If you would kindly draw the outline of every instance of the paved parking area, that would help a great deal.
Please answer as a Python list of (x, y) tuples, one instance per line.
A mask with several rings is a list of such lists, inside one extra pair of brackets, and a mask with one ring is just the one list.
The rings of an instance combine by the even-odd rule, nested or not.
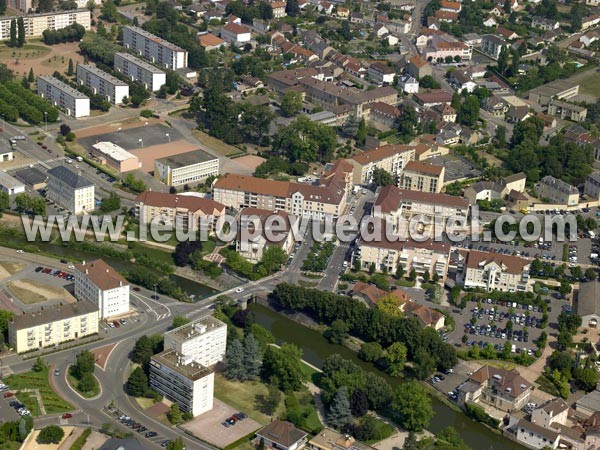
[(12, 401), (19, 401), (15, 396), (8, 398), (4, 398), (4, 393), (0, 393), (0, 422), (2, 423), (10, 421), (15, 421), (20, 419), (19, 415), (14, 408), (8, 404)]
[(246, 418), (232, 426), (226, 427), (222, 425), (225, 420), (234, 414), (239, 412), (227, 404), (215, 398), (212, 410), (199, 416), (193, 420), (181, 426), (202, 440), (218, 447), (222, 448), (255, 431), (262, 427), (259, 423), (250, 418)]
[(474, 178), (480, 176), (481, 172), (467, 160), (457, 155), (445, 155), (441, 156), (437, 156), (429, 159), (426, 162), (434, 164), (445, 166), (445, 180), (448, 182), (465, 178)]
[(129, 151), (138, 149), (142, 147), (148, 147), (158, 145), (185, 139), (183, 135), (174, 129), (162, 124), (153, 124), (146, 126), (141, 126), (125, 130), (106, 133), (81, 138), (77, 141), (88, 151), (95, 143), (103, 141), (109, 141)]

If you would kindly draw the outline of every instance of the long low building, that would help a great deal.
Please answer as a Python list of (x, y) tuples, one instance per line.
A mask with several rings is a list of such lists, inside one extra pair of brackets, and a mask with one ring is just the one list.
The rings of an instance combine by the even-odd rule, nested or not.
[(135, 170), (141, 167), (138, 157), (127, 151), (121, 147), (111, 142), (98, 142), (92, 146), (90, 153), (92, 156), (100, 160), (103, 164), (118, 170), (120, 173)]
[[(25, 34), (25, 38), (32, 38), (41, 37), (45, 30), (57, 30), (65, 28), (76, 23), (82, 25), (86, 30), (90, 30), (91, 26), (91, 12), (87, 9), (78, 9), (76, 10), (60, 11), (47, 13), (35, 14), (29, 14), (22, 16), (24, 22)], [(17, 16), (0, 17), (0, 40), (6, 40), (10, 39), (10, 29), (12, 20), (18, 20)]]
[(63, 82), (51, 76), (38, 76), (37, 83), (37, 89), (38, 93), (41, 97), (46, 99), (62, 110), (68, 115), (77, 118), (86, 117), (90, 115), (90, 98)]
[(148, 89), (152, 91), (158, 91), (166, 82), (166, 73), (154, 66), (146, 62), (127, 53), (115, 53), (114, 58), (114, 68), (128, 77), (133, 81), (137, 81), (143, 84)]
[(157, 159), (154, 161), (154, 177), (169, 186), (177, 187), (187, 185), (192, 187), (204, 182), (208, 177), (219, 175), (219, 158), (202, 150), (195, 150), (197, 151), (188, 152)]
[(219, 202), (230, 208), (238, 210), (248, 207), (252, 207), (274, 211), (284, 211), (291, 215), (319, 220), (323, 220), (328, 217), (336, 219), (345, 211), (347, 193), (345, 185), (334, 178), (324, 181), (325, 184), (313, 185), (265, 179), (234, 174), (226, 174), (213, 183), (212, 194), (214, 200)]
[(129, 96), (129, 85), (113, 76), (91, 65), (85, 64), (77, 64), (77, 82), (91, 89), (94, 93), (102, 96), (111, 103), (117, 105), (122, 103), (124, 98)]
[(75, 340), (98, 333), (98, 323), (99, 319), (98, 306), (86, 301), (44, 307), (34, 312), (29, 312), (22, 315), (16, 315), (9, 321), (8, 328), (9, 342), (18, 354), (43, 348), (51, 347), (62, 343)]

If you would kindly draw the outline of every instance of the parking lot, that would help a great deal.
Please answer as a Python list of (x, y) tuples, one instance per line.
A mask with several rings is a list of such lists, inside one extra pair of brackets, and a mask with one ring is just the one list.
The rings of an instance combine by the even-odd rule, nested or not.
[(112, 142), (128, 151), (136, 150), (141, 148), (173, 142), (184, 139), (184, 136), (176, 130), (161, 124), (152, 124), (152, 125), (129, 128), (125, 131), (118, 131), (91, 136), (78, 139), (78, 142), (88, 151), (94, 144), (104, 141)]
[(171, 441), (150, 429), (140, 422), (137, 422), (135, 418), (129, 416), (122, 413), (117, 409), (113, 408), (107, 410), (113, 417), (126, 427), (131, 429), (131, 431), (141, 441), (143, 446), (143, 437), (158, 445), (166, 447)]
[(17, 421), (20, 417), (20, 416), (15, 408), (10, 404), (13, 402), (19, 402), (15, 396), (8, 396), (7, 392), (11, 392), (8, 387), (2, 387), (3, 382), (0, 384), (0, 422)]

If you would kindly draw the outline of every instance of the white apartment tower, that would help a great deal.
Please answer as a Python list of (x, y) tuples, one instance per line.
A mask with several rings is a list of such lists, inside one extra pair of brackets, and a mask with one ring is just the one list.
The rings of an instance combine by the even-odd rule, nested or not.
[(102, 96), (111, 103), (117, 105), (122, 103), (123, 98), (129, 96), (129, 85), (113, 76), (91, 65), (81, 64), (77, 64), (77, 82), (91, 89), (94, 93)]
[(206, 316), (175, 329), (168, 331), (164, 337), (164, 350), (173, 349), (187, 358), (191, 357), (195, 361), (207, 367), (210, 367), (224, 359), (226, 350), (227, 330), (227, 325), (219, 320), (211, 316)]
[(130, 291), (130, 285), (118, 272), (102, 260), (101, 259), (88, 263), (84, 262), (81, 264), (76, 265), (75, 280), (75, 297), (80, 300), (86, 300), (91, 302), (98, 306), (100, 319), (106, 319), (125, 314), (129, 312)]
[(57, 166), (47, 171), (48, 176), (47, 187), (47, 198), (55, 202), (72, 213), (76, 214), (87, 213), (93, 211), (95, 206), (95, 188), (94, 183), (88, 180), (77, 173), (63, 166)]
[(138, 27), (132, 26), (125, 26), (123, 29), (123, 46), (134, 51), (145, 58), (158, 65), (171, 70), (175, 70), (188, 67), (188, 55), (187, 51)]
[(51, 76), (38, 76), (37, 83), (37, 90), (39, 95), (49, 101), (54, 105), (62, 110), (68, 115), (77, 118), (86, 117), (90, 115), (90, 98), (63, 82)]
[(134, 57), (126, 53), (115, 53), (114, 58), (114, 69), (124, 74), (132, 80), (140, 82), (148, 89), (152, 91), (158, 91), (166, 82), (166, 73), (154, 66), (144, 61)]

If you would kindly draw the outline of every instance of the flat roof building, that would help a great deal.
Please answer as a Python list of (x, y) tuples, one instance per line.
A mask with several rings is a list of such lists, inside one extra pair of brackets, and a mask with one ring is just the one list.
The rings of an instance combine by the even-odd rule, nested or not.
[(94, 93), (102, 96), (108, 101), (113, 104), (121, 104), (124, 98), (129, 96), (129, 85), (113, 76), (101, 70), (94, 66), (86, 64), (77, 64), (77, 82), (91, 89)]
[(159, 66), (172, 70), (182, 69), (188, 67), (188, 52), (180, 47), (148, 32), (141, 28), (134, 26), (125, 26), (123, 29), (123, 45)]
[(219, 175), (219, 158), (201, 150), (188, 152), (157, 159), (154, 161), (154, 176), (162, 182), (170, 186), (181, 186), (185, 185), (194, 186), (205, 181), (208, 177)]
[(119, 171), (120, 173), (135, 170), (141, 167), (138, 157), (127, 151), (121, 147), (111, 142), (98, 142), (92, 146), (91, 155), (99, 159), (102, 163)]
[[(23, 18), (26, 38), (41, 37), (44, 30), (60, 30), (76, 23), (80, 24), (88, 31), (91, 27), (91, 12), (87, 9), (77, 9), (75, 10), (61, 11), (46, 13), (24, 15)], [(0, 40), (6, 40), (10, 38), (10, 25), (12, 20), (18, 19), (18, 16), (6, 16), (0, 18)], [(24, 3), (31, 2), (31, 0), (19, 0)]]
[(47, 99), (48, 101), (62, 110), (68, 115), (77, 118), (86, 117), (90, 115), (90, 100), (87, 96), (61, 81), (53, 77), (47, 76), (38, 76), (37, 81), (37, 90), (39, 95), (43, 98)]
[(17, 194), (25, 192), (25, 185), (5, 172), (0, 171), (0, 190), (5, 192), (11, 195)]
[(132, 80), (140, 82), (148, 89), (152, 91), (158, 91), (166, 82), (166, 74), (165, 72), (150, 64), (127, 53), (115, 53), (114, 58), (114, 66), (116, 70), (124, 74)]

